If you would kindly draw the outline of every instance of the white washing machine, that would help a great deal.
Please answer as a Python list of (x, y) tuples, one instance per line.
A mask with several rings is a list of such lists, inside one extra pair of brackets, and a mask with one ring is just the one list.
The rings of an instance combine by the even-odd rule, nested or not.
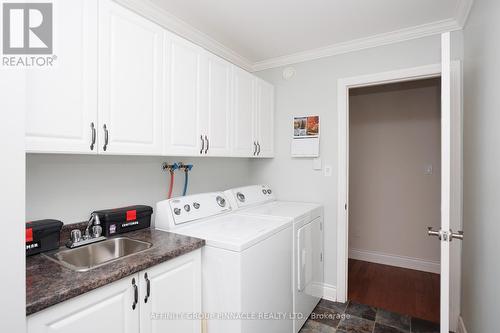
[(230, 189), (225, 192), (234, 211), (246, 215), (265, 217), (283, 217), (293, 219), (293, 225), (293, 312), (296, 314), (293, 327), (295, 333), (299, 331), (323, 295), (324, 270), (323, 255), (323, 209), (321, 205), (312, 203), (277, 201), (271, 187), (264, 185), (254, 185), (245, 187)]
[(204, 239), (206, 244), (202, 251), (202, 301), (203, 311), (207, 319), (207, 333), (260, 333), (264, 332), (283, 333), (291, 333), (293, 328), (293, 321), (290, 317), (293, 302), (291, 273), (292, 269), (292, 224), (290, 219), (278, 217), (261, 217), (233, 213), (223, 192), (192, 195), (157, 202), (156, 209), (155, 228), (181, 234)]

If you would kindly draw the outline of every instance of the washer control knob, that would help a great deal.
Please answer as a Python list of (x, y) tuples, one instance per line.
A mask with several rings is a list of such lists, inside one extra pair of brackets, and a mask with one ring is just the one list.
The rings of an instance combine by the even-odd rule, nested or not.
[(262, 191), (262, 192), (264, 195), (268, 193), (267, 192), (264, 188)]
[(245, 198), (246, 199), (244, 194), (240, 192), (239, 191), (236, 195), (238, 200), (241, 202), (245, 202)]
[(180, 215), (181, 211), (182, 210), (178, 208), (174, 208), (174, 214), (176, 215)]
[(217, 204), (221, 207), (225, 207), (226, 203), (226, 201), (223, 197), (219, 196), (216, 197)]
[(271, 188), (270, 190), (269, 188), (267, 191), (267, 195), (268, 193), (270, 195), (272, 192)]
[(198, 202), (194, 202), (193, 205), (193, 206), (195, 209), (199, 209), (200, 208), (200, 204)]
[(189, 212), (191, 208), (189, 204), (185, 204), (187, 205), (184, 205), (184, 210), (187, 212)]

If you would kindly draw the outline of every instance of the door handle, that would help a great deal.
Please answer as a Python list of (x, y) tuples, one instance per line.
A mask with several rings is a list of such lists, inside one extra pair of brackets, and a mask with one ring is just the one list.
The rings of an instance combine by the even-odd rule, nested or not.
[(146, 295), (144, 301), (144, 303), (147, 303), (148, 299), (150, 296), (150, 281), (148, 277), (148, 274), (146, 273), (145, 272), (144, 277), (146, 281)]
[(209, 149), (209, 140), (206, 134), (205, 136), (206, 144), (205, 153), (206, 155)]
[(259, 156), (261, 151), (260, 143), (261, 142), (257, 141), (257, 148), (258, 146), (257, 156)]
[(200, 154), (203, 154), (205, 143), (204, 138), (203, 140), (203, 135), (200, 135), (200, 137), (202, 145), (200, 150)]
[(96, 141), (96, 130), (93, 122), (92, 121), (90, 126), (91, 128), (91, 142), (90, 149), (93, 150), (94, 150), (94, 146)]
[(458, 231), (455, 233), (451, 231), (450, 232), (450, 236), (451, 234), (450, 241), (451, 243), (452, 239), (456, 239), (463, 240), (464, 235), (463, 231)]
[(254, 149), (253, 156), (255, 156), (257, 151), (257, 146), (256, 141), (253, 142), (254, 146)]
[(433, 230), (433, 228), (432, 227), (428, 227), (428, 235), (431, 236), (435, 236), (439, 238), (440, 241), (442, 237), (441, 236), (441, 231), (437, 231)]
[(108, 144), (109, 140), (109, 129), (108, 131), (107, 127), (105, 123), (103, 126), (105, 136), (105, 140), (103, 148), (104, 151), (108, 150), (107, 149)]
[(138, 302), (138, 287), (135, 282), (135, 278), (133, 278), (132, 281), (132, 285), (134, 289), (134, 301), (132, 305), (132, 308), (134, 311)]
[(439, 240), (449, 241), (450, 242), (454, 239), (464, 240), (463, 239), (464, 235), (463, 231), (459, 231), (455, 233), (451, 230), (449, 232), (440, 230), (439, 231), (433, 230), (433, 228), (432, 227), (428, 227), (428, 235), (431, 236), (435, 236), (439, 238)]

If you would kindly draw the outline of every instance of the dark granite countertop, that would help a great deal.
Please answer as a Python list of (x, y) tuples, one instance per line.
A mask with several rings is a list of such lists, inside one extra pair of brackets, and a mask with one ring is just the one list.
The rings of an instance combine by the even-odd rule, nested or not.
[(77, 296), (168, 260), (182, 255), (200, 248), (205, 244), (204, 240), (153, 229), (143, 229), (119, 235), (125, 237), (153, 243), (152, 247), (144, 251), (109, 263), (85, 272), (77, 272), (64, 267), (40, 254), (26, 258), (26, 316), (56, 304)]

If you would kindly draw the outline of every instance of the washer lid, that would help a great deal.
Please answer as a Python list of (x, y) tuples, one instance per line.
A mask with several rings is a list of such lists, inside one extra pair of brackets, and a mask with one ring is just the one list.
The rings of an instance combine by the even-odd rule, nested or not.
[(248, 215), (228, 214), (221, 217), (205, 220), (172, 230), (173, 232), (198, 238), (204, 239), (207, 245), (238, 252), (242, 251), (254, 245), (276, 233), (290, 226), (293, 220), (289, 219), (272, 217), (261, 217)]
[(241, 210), (238, 213), (252, 214), (264, 216), (270, 216), (283, 217), (297, 219), (321, 207), (321, 205), (313, 203), (297, 202), (275, 201)]

